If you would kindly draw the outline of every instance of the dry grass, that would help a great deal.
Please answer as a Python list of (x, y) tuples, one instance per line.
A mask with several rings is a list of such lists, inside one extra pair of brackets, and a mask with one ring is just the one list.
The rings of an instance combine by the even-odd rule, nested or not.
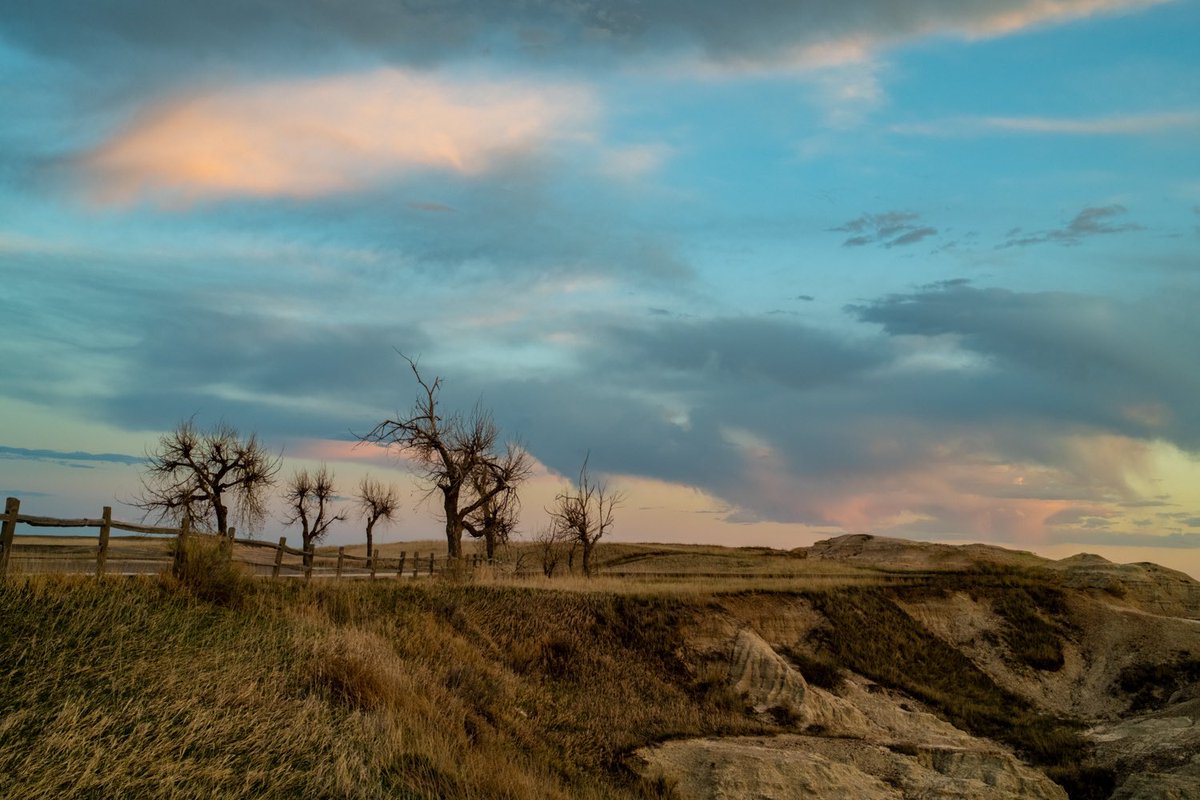
[(178, 797), (638, 798), (658, 796), (662, 788), (635, 778), (622, 762), (631, 748), (667, 737), (764, 731), (731, 698), (700, 680), (683, 652), (676, 622), (683, 609), (679, 601), (433, 581), (316, 583), (249, 581), (236, 609), (207, 601), (177, 579), (36, 577), (10, 580), (0, 590), (0, 796), (33, 798), (135, 796)]

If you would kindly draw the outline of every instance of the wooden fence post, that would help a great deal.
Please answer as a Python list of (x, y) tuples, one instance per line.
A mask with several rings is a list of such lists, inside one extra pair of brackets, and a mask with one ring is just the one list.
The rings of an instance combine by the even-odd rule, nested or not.
[(434, 575), (435, 559), (435, 553), (431, 553), (429, 563), (429, 574), (431, 577)]
[(305, 567), (305, 579), (307, 580), (311, 578), (313, 567), (313, 562), (315, 558), (315, 549), (310, 545), (305, 551), (304, 561)]
[(111, 520), (112, 514), (111, 507), (105, 506), (102, 513), (102, 524), (100, 530), (96, 569), (95, 574), (98, 579), (104, 575), (111, 528)]
[(186, 550), (187, 542), (190, 531), (190, 522), (189, 518), (185, 516), (182, 520), (177, 539), (175, 556), (174, 561), (174, 566), (177, 575), (186, 560)]
[(232, 560), (234, 545), (234, 540), (236, 533), (236, 528), (231, 526), (228, 530), (228, 537), (224, 544), (226, 548), (225, 554), (227, 560)]
[(403, 572), (406, 558), (406, 551), (401, 551), (398, 562), (397, 577), (402, 577)]
[(18, 498), (8, 497), (5, 504), (4, 518), (0, 535), (0, 577), (4, 576), (8, 570), (15, 532), (16, 520), (19, 512), (20, 502)]
[(413, 577), (416, 578), (418, 574), (419, 564), (419, 552), (414, 551), (413, 566)]
[(272, 578), (278, 578), (280, 574), (281, 563), (284, 553), (284, 549), (286, 545), (286, 537), (280, 536), (272, 570)]
[(336, 577), (341, 578), (343, 573), (344, 551), (344, 546), (339, 546), (338, 549), (336, 571)]

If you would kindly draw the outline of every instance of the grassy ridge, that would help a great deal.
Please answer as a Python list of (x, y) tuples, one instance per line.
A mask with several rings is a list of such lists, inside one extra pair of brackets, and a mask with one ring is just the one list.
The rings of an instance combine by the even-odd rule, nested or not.
[(234, 593), (233, 608), (198, 599), (187, 587), (161, 580), (37, 579), (0, 586), (0, 797), (149, 797), (633, 798), (657, 796), (663, 787), (636, 779), (620, 760), (633, 747), (667, 737), (762, 731), (720, 687), (696, 674), (678, 655), (677, 602), (606, 595), (545, 592), (433, 582), (417, 586), (389, 582), (313, 585), (255, 582)]
[[(247, 580), (211, 552), (188, 552), (176, 577), (132, 579), (36, 578), (0, 584), (0, 797), (160, 797), (645, 798), (669, 796), (669, 786), (637, 778), (624, 760), (638, 746), (671, 738), (779, 732), (789, 724), (756, 721), (728, 685), (726, 663), (691, 653), (681, 631), (718, 608), (723, 584), (611, 582), (473, 583), (463, 581), (281, 582)], [(826, 588), (822, 580), (796, 581), (781, 595), (805, 598), (828, 622), (816, 632), (819, 654), (783, 649), (816, 684), (834, 686), (847, 668), (920, 698), (964, 730), (1010, 743), (1080, 798), (1104, 796), (1113, 776), (1089, 768), (1087, 748), (1073, 723), (1040, 715), (1026, 701), (1001, 689), (971, 661), (905, 614), (896, 599), (966, 588), (989, 599), (1008, 625), (1030, 639), (1011, 651), (1052, 668), (1062, 597), (1032, 581), (991, 573), (981, 576), (953, 575), (926, 587), (844, 585)]]

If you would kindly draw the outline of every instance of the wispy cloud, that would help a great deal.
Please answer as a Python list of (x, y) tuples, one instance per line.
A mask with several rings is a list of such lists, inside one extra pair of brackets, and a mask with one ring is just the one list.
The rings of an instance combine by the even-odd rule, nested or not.
[(851, 234), (842, 244), (846, 247), (856, 247), (870, 245), (881, 245), (888, 248), (914, 244), (938, 233), (936, 228), (921, 224), (919, 214), (914, 212), (894, 210), (875, 214), (865, 214), (829, 230)]
[(6, 446), (0, 445), (0, 458), (13, 459), (62, 461), (69, 462), (103, 462), (133, 465), (138, 465), (144, 463), (145, 457), (113, 453), (93, 453), (82, 451), (63, 451), (44, 449), (30, 449)]
[(895, 133), (906, 135), (942, 137), (960, 137), (1001, 135), (1006, 133), (1079, 136), (1132, 136), (1157, 134), (1180, 131), (1200, 130), (1200, 111), (1179, 111), (1077, 118), (1032, 116), (1028, 117), (998, 116), (956, 117), (920, 122), (895, 124), (890, 129)]
[(93, 197), (103, 202), (125, 203), (144, 197), (175, 204), (222, 196), (312, 197), (362, 188), (408, 172), (433, 170), (475, 175), (489, 171), (507, 156), (557, 140), (583, 136), (597, 110), (592, 93), (580, 86), (440, 78), (393, 69), (308, 80), (258, 83), (168, 101), (83, 159)]
[(1074, 245), (1089, 237), (1142, 230), (1143, 226), (1132, 222), (1117, 222), (1128, 212), (1124, 206), (1116, 204), (1106, 206), (1086, 207), (1063, 227), (1024, 235), (1019, 229), (1011, 230), (1006, 241), (998, 247), (1018, 247), (1046, 243), (1056, 243), (1064, 245)]

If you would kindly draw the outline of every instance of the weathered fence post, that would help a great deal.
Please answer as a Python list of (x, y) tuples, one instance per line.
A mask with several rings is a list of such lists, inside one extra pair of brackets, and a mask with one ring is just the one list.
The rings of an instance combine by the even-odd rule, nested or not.
[(416, 578), (418, 574), (419, 564), (419, 552), (414, 550), (413, 567), (413, 577)]
[(429, 574), (431, 577), (434, 575), (435, 559), (435, 553), (431, 553), (429, 561)]
[(235, 527), (231, 526), (229, 529), (228, 536), (225, 542), (226, 549), (225, 553), (226, 559), (231, 561), (233, 556), (234, 542), (236, 531)]
[(185, 516), (182, 520), (176, 544), (176, 550), (174, 560), (174, 568), (177, 576), (186, 560), (186, 552), (187, 542), (190, 531), (190, 522), (189, 518)]
[(406, 551), (401, 551), (399, 558), (397, 572), (397, 578), (402, 577), (406, 558)]
[(7, 572), (14, 540), (15, 528), (20, 505), (19, 499), (14, 497), (7, 497), (5, 504), (4, 519), (2, 525), (2, 532), (0, 532), (0, 577), (4, 576)]
[(370, 562), (370, 574), (372, 579), (376, 578), (377, 566), (379, 558), (379, 549), (374, 549)]
[(272, 570), (272, 578), (278, 578), (280, 574), (281, 563), (284, 553), (284, 549), (286, 545), (286, 537), (280, 536)]
[(99, 543), (95, 575), (98, 579), (104, 575), (111, 528), (111, 520), (112, 514), (111, 507), (105, 506), (102, 513), (102, 524), (100, 528)]
[(304, 567), (305, 565), (304, 574), (306, 580), (311, 579), (313, 567), (313, 562), (315, 559), (315, 553), (314, 548), (310, 545), (304, 552)]
[(341, 578), (343, 573), (344, 551), (344, 546), (339, 546), (337, 555), (336, 576), (337, 578)]

